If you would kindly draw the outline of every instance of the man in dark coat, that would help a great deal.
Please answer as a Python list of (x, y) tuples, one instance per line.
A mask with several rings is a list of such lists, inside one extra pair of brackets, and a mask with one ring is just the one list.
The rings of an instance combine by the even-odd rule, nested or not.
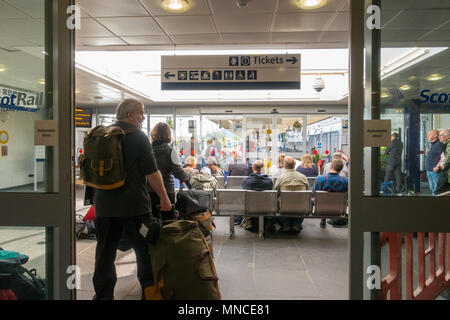
[[(264, 164), (261, 160), (257, 160), (253, 162), (252, 168), (253, 172), (249, 177), (245, 178), (242, 184), (242, 188), (248, 190), (260, 191), (269, 190), (273, 190), (273, 183), (272, 179), (265, 174), (261, 173), (262, 169), (264, 168)], [(258, 232), (258, 218), (248, 218), (247, 221), (246, 230)], [(272, 219), (266, 218), (265, 221), (267, 231), (274, 231), (275, 227), (274, 227)]]
[(384, 182), (390, 181), (392, 178), (393, 173), (396, 181), (396, 188), (397, 192), (401, 192), (402, 181), (401, 170), (401, 157), (403, 150), (403, 143), (401, 142), (397, 133), (393, 133), (391, 136), (391, 140), (392, 142), (391, 146), (386, 149), (386, 153), (388, 156), (386, 167), (386, 170)]

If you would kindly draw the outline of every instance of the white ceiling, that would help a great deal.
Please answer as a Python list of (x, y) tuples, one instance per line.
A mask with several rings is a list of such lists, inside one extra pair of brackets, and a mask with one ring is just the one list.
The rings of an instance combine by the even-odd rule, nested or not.
[(295, 0), (250, 0), (246, 8), (238, 8), (235, 0), (188, 0), (191, 5), (191, 9), (183, 13), (173, 13), (165, 11), (160, 7), (161, 0), (77, 0), (76, 3), (82, 8), (83, 14), (81, 30), (77, 32), (77, 47), (82, 50), (97, 46), (146, 47), (156, 47), (160, 49), (178, 47), (186, 48), (199, 45), (216, 46), (244, 45), (248, 46), (255, 45), (287, 46), (299, 48), (329, 47), (334, 48), (346, 48), (348, 40), (349, 0), (329, 0), (324, 7), (311, 11), (299, 9)]

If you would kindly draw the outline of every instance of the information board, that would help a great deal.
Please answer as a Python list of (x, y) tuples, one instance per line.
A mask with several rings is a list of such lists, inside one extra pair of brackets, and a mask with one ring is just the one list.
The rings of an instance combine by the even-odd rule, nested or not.
[(289, 55), (221, 55), (179, 56), (161, 56), (161, 90), (247, 90), (252, 89), (256, 90), (269, 89), (300, 89), (301, 85), (300, 80), (300, 74), (301, 58), (300, 54), (291, 54)]

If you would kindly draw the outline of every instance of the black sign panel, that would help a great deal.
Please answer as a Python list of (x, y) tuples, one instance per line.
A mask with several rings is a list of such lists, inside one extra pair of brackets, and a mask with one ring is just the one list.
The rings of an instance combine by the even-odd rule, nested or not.
[(76, 107), (75, 110), (75, 123), (76, 127), (83, 128), (91, 128), (92, 124), (92, 109), (88, 108), (80, 108)]

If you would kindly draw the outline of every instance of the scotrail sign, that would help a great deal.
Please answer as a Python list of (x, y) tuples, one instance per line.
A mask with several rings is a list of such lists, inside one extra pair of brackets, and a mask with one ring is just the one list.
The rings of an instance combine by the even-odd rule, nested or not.
[(300, 54), (289, 55), (235, 55), (161, 56), (161, 90), (246, 90), (253, 89), (257, 90), (266, 89), (300, 89)]

